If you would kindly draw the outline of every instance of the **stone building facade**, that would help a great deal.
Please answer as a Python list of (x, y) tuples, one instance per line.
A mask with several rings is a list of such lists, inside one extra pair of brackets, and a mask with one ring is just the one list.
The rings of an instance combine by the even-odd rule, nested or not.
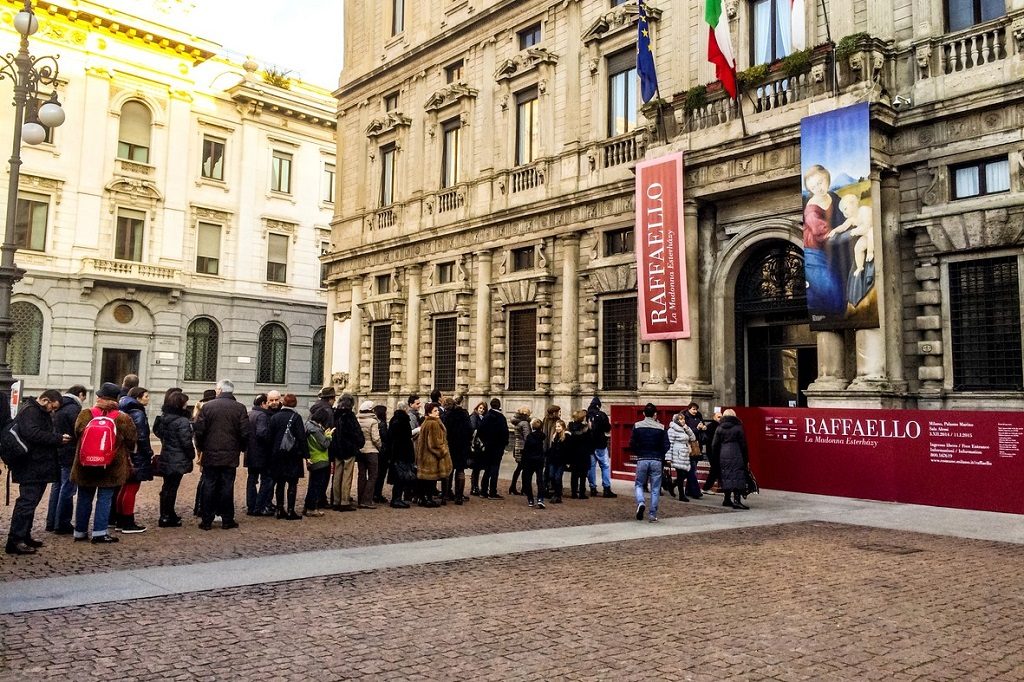
[[(179, 385), (195, 397), (220, 378), (232, 378), (241, 397), (276, 387), (311, 397), (322, 384), (326, 301), (318, 256), (329, 249), (334, 192), (335, 128), (334, 102), (329, 92), (300, 82), (270, 84), (255, 62), (235, 63), (219, 55), (221, 46), (167, 25), (78, 0), (49, 3), (36, 9), (42, 28), (30, 39), (33, 55), (59, 54), (59, 94), (68, 118), (47, 143), (22, 149), (16, 263), (28, 272), (15, 287), (12, 312), (16, 330), (9, 356), (15, 377), (24, 381), (27, 392), (79, 383), (92, 387), (135, 371), (153, 392)], [(21, 2), (0, 4), (0, 36), (11, 50), (17, 43), (11, 20)], [(0, 126), (0, 145), (10, 145), (12, 109), (6, 107), (7, 122)]]
[[(744, 92), (740, 112), (721, 89), (705, 56), (708, 32), (699, 0), (651, 0), (648, 4), (661, 97), (640, 107), (635, 71), (637, 3), (611, 0), (431, 0), (411, 12), (402, 2), (352, 1), (345, 6), (346, 60), (338, 93), (339, 201), (332, 227), (336, 250), (326, 259), (330, 281), (328, 343), (352, 390), (384, 400), (438, 387), (540, 408), (550, 402), (576, 408), (597, 393), (609, 403), (713, 404), (870, 406), (995, 409), (1024, 407), (1021, 342), (1024, 247), (1024, 92), (1024, 0), (957, 0), (833, 1), (827, 23), (820, 3), (807, 3), (807, 51), (786, 44), (789, 0), (730, 1), (725, 4)], [(861, 101), (870, 103), (874, 219), (880, 323), (878, 328), (812, 333), (808, 324), (802, 254), (800, 119)], [(644, 342), (637, 335), (633, 168), (638, 160), (685, 152), (685, 233), (692, 339)]]

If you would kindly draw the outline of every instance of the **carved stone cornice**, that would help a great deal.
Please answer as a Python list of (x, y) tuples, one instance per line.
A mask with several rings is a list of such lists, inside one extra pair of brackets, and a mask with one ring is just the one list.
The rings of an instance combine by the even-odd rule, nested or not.
[(635, 264), (624, 264), (610, 265), (582, 270), (580, 274), (586, 285), (595, 295), (599, 295), (632, 291), (636, 291), (637, 285), (637, 276)]
[(283, 233), (291, 236), (293, 243), (297, 242), (298, 234), (298, 225), (293, 222), (263, 216), (262, 219), (263, 227), (262, 236), (265, 241), (270, 232)]
[[(612, 35), (631, 27), (636, 23), (639, 14), (638, 3), (630, 2), (619, 6), (605, 13), (592, 23), (590, 27), (583, 33), (582, 38), (584, 44), (600, 41)], [(649, 22), (656, 22), (660, 20), (663, 11), (656, 7), (648, 6), (646, 9)]]
[(1024, 245), (1024, 213), (1003, 208), (971, 211), (955, 215), (945, 216), (928, 224), (927, 231), (931, 240), (938, 252), (955, 252), (971, 249), (1009, 247)]
[(227, 232), (230, 232), (232, 221), (232, 212), (224, 210), (207, 207), (191, 204), (192, 222), (203, 221), (217, 223), (222, 225)]
[(162, 202), (163, 198), (155, 183), (151, 181), (142, 179), (119, 177), (115, 177), (115, 179), (108, 183), (104, 188), (108, 193), (125, 196), (131, 199), (152, 203)]
[(502, 61), (495, 72), (494, 77), (497, 82), (503, 82), (524, 74), (538, 68), (543, 64), (557, 64), (558, 56), (543, 47), (535, 47), (526, 49), (513, 57)]
[(368, 138), (373, 139), (393, 131), (400, 127), (404, 127), (408, 128), (412, 122), (411, 118), (399, 112), (391, 111), (393, 112), (386, 112), (383, 116), (373, 119), (367, 127), (365, 133)]
[(461, 101), (465, 99), (473, 99), (477, 97), (479, 91), (463, 83), (452, 83), (434, 92), (428, 99), (424, 106), (425, 111), (430, 112), (435, 112), (443, 108)]
[(64, 180), (49, 178), (25, 173), (21, 173), (19, 180), (19, 190), (32, 192), (34, 191), (53, 195), (56, 204), (60, 204), (62, 200), (62, 192)]

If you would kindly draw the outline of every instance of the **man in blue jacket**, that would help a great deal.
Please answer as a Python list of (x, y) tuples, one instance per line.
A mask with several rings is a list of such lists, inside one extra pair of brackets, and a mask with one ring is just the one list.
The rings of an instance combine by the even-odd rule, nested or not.
[(645, 485), (649, 480), (651, 487), (651, 502), (648, 521), (653, 523), (658, 521), (657, 512), (660, 494), (662, 472), (664, 464), (664, 458), (670, 447), (668, 436), (665, 427), (655, 419), (657, 407), (649, 402), (644, 409), (645, 418), (634, 424), (629, 446), (636, 458), (635, 493), (637, 504), (635, 518), (639, 521), (643, 521), (645, 509)]

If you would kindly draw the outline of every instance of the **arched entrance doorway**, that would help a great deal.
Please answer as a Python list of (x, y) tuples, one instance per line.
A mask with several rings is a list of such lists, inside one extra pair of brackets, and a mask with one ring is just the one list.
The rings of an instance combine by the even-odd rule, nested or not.
[(806, 302), (803, 256), (798, 246), (782, 240), (772, 240), (765, 243), (755, 250), (743, 266), (737, 279), (735, 294), (736, 366), (737, 398), (739, 403), (750, 406), (807, 406), (804, 390), (817, 378), (817, 354), (815, 338), (810, 330)]

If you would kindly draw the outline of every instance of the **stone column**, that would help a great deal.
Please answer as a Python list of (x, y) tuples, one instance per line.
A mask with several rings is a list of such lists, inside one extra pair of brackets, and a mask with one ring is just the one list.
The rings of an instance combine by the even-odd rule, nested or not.
[(827, 331), (816, 332), (818, 363), (818, 378), (808, 387), (808, 391), (840, 391), (846, 388), (847, 384), (845, 365), (845, 341), (843, 333)]
[(361, 305), (363, 297), (363, 284), (362, 277), (356, 277), (351, 280), (351, 310), (349, 360), (349, 379), (347, 391), (355, 395), (360, 389), (361, 355), (361, 344), (363, 328)]
[(671, 358), (671, 342), (665, 341), (650, 341), (650, 372), (647, 382), (643, 385), (643, 390), (664, 390), (668, 387)]
[(419, 392), (420, 333), (421, 325), (420, 313), (421, 309), (421, 268), (418, 264), (406, 268), (407, 297), (405, 333), (404, 342), (403, 393), (408, 394)]
[(492, 255), (490, 251), (482, 251), (475, 254), (477, 262), (476, 301), (475, 352), (474, 358), (475, 372), (475, 381), (470, 390), (474, 395), (486, 396), (490, 393), (491, 365), (490, 345), (491, 341), (491, 293), (490, 288), (492, 273)]
[(580, 234), (571, 232), (560, 239), (563, 247), (562, 260), (562, 283), (561, 322), (561, 346), (560, 381), (555, 390), (559, 393), (573, 394), (579, 392), (579, 355), (578, 330), (579, 308), (579, 260)]
[(675, 366), (675, 380), (671, 389), (691, 393), (695, 388), (699, 391), (707, 390), (707, 384), (702, 374), (702, 366), (700, 354), (700, 254), (698, 209), (696, 201), (685, 201), (684, 206), (684, 221), (683, 238), (685, 249), (687, 300), (689, 311), (690, 338), (674, 340)]
[(336, 285), (332, 283), (327, 290), (327, 305), (326, 322), (324, 338), (324, 350), (323, 375), (321, 378), (321, 386), (332, 386), (331, 378), (334, 372), (333, 363), (334, 334), (335, 318), (337, 310), (337, 293)]

